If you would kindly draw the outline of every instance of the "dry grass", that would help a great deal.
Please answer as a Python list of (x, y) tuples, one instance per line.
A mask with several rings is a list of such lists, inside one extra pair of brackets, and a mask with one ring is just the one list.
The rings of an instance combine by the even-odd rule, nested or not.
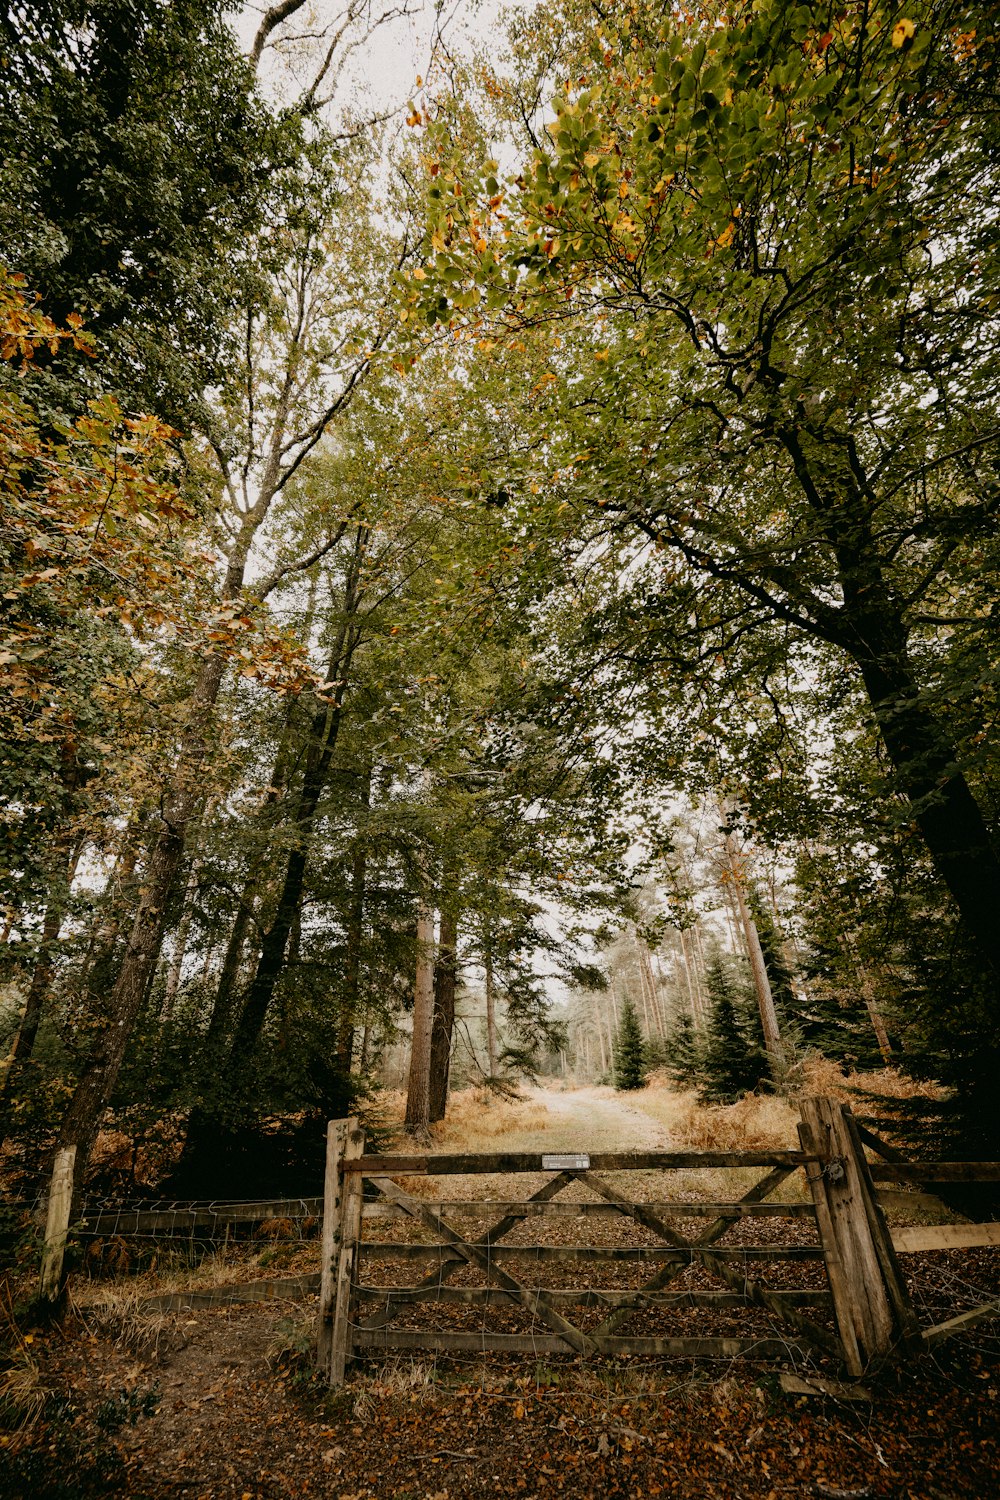
[(857, 1103), (857, 1089), (883, 1097), (890, 1108), (893, 1099), (941, 1096), (937, 1085), (917, 1082), (890, 1068), (868, 1073), (844, 1072), (836, 1063), (816, 1055), (797, 1067), (793, 1091), (787, 1096), (750, 1094), (730, 1105), (708, 1105), (700, 1103), (694, 1091), (680, 1091), (662, 1074), (653, 1074), (646, 1088), (629, 1095), (629, 1102), (668, 1129), (676, 1145), (701, 1150), (758, 1150), (797, 1149), (798, 1098), (810, 1095), (824, 1095), (845, 1103)]
[(666, 1128), (675, 1147), (696, 1150), (749, 1150), (796, 1149), (798, 1144), (796, 1130), (798, 1110), (782, 1097), (749, 1095), (733, 1104), (709, 1106), (700, 1103), (694, 1091), (680, 1091), (655, 1074), (647, 1087), (630, 1095), (630, 1103)]
[[(431, 1126), (431, 1150), (441, 1152), (474, 1152), (495, 1149), (499, 1138), (545, 1130), (549, 1122), (548, 1112), (543, 1102), (522, 1096), (507, 1098), (481, 1087), (472, 1087), (450, 1093), (448, 1100), (447, 1119)], [(405, 1111), (405, 1095), (401, 1092), (384, 1092), (380, 1097), (380, 1104), (391, 1127), (401, 1132)], [(405, 1139), (396, 1143), (396, 1149), (405, 1148)]]
[(801, 1077), (796, 1090), (799, 1095), (825, 1095), (847, 1103), (856, 1102), (856, 1090), (882, 1096), (890, 1106), (893, 1099), (929, 1098), (940, 1099), (945, 1091), (936, 1083), (914, 1080), (891, 1066), (872, 1072), (844, 1072), (835, 1062), (818, 1055), (813, 1055), (802, 1063), (799, 1070)]
[(7, 1433), (19, 1439), (29, 1433), (41, 1416), (52, 1392), (43, 1382), (41, 1371), (32, 1349), (34, 1334), (22, 1332), (16, 1320), (7, 1288), (0, 1302), (0, 1324), (3, 1328), (2, 1340), (3, 1350), (2, 1357), (7, 1367), (0, 1371), (0, 1420)]
[(108, 1288), (88, 1303), (73, 1296), (73, 1307), (85, 1329), (99, 1330), (115, 1348), (150, 1363), (156, 1363), (164, 1354), (178, 1345), (178, 1319), (176, 1315), (143, 1309), (143, 1294), (132, 1288)]
[(543, 1101), (533, 1098), (503, 1098), (483, 1088), (469, 1088), (450, 1095), (447, 1119), (432, 1127), (434, 1147), (439, 1150), (478, 1152), (497, 1148), (498, 1141), (527, 1133), (544, 1132), (550, 1122), (549, 1112)]
[[(162, 1266), (127, 1276), (127, 1281), (111, 1282), (74, 1279), (74, 1303), (82, 1316), (114, 1317), (123, 1304), (126, 1314), (129, 1305), (149, 1297), (178, 1292), (211, 1290), (277, 1275), (283, 1277), (317, 1269), (317, 1241), (299, 1243), (277, 1263), (270, 1245), (253, 1250), (242, 1247), (223, 1250), (205, 1256), (195, 1264), (181, 1263), (167, 1267)], [(267, 1256), (267, 1261), (261, 1265), (261, 1256)]]

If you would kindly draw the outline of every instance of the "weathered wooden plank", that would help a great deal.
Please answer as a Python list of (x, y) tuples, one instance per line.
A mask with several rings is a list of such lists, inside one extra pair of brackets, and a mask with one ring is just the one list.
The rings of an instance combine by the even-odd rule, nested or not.
[(883, 1211), (878, 1203), (858, 1125), (849, 1107), (844, 1105), (841, 1114), (853, 1147), (853, 1165), (857, 1172), (859, 1188), (864, 1205), (870, 1237), (875, 1248), (884, 1286), (896, 1325), (896, 1331), (904, 1348), (915, 1353), (920, 1346), (920, 1327), (889, 1231)]
[(941, 1182), (1000, 1182), (1000, 1162), (941, 1161), (920, 1162), (882, 1162), (871, 1164), (870, 1171), (874, 1182), (911, 1182), (918, 1183)]
[[(542, 1153), (521, 1153), (492, 1154), (410, 1155), (371, 1155), (344, 1168), (348, 1171), (360, 1172), (367, 1176), (476, 1174), (542, 1172)], [(616, 1153), (597, 1153), (590, 1156), (590, 1167), (596, 1170), (620, 1171), (685, 1168), (801, 1166), (809, 1159), (803, 1152), (776, 1149), (768, 1152), (715, 1152), (711, 1151)], [(569, 1174), (584, 1177), (584, 1172)]]
[(950, 1337), (963, 1332), (985, 1321), (1000, 1318), (1000, 1299), (995, 1299), (987, 1303), (962, 1313), (946, 1321), (925, 1329), (923, 1333), (923, 1339), (926, 1347), (931, 1348)]
[[(731, 1290), (741, 1292), (747, 1301), (783, 1318), (813, 1345), (839, 1355), (841, 1351), (837, 1339), (825, 1329), (781, 1302), (763, 1285), (731, 1270), (722, 1253), (702, 1246), (697, 1251), (701, 1263), (724, 1281)], [(679, 1238), (666, 1222), (643, 1205), (625, 1203), (610, 1185), (592, 1172), (588, 1180), (590, 1186), (623, 1213), (633, 1218), (640, 1224), (673, 1244), (677, 1244)], [(683, 1248), (694, 1248), (686, 1243)]]
[[(353, 1330), (352, 1346), (356, 1350), (404, 1349), (408, 1350), (523, 1353), (530, 1354), (572, 1354), (576, 1352), (560, 1337), (551, 1333), (523, 1334), (364, 1328)], [(689, 1337), (661, 1338), (620, 1336), (603, 1340), (600, 1353), (610, 1355), (630, 1354), (666, 1358), (707, 1358), (730, 1359), (746, 1355), (763, 1360), (782, 1359), (793, 1353), (803, 1357), (803, 1351), (793, 1343), (774, 1338)]]
[(333, 1176), (337, 1179), (331, 1213), (332, 1226), (329, 1231), (324, 1223), (324, 1244), (330, 1246), (330, 1258), (321, 1269), (327, 1276), (327, 1302), (321, 1305), (320, 1331), (326, 1325), (329, 1308), (330, 1319), (328, 1372), (331, 1386), (342, 1383), (350, 1348), (351, 1301), (355, 1267), (361, 1228), (362, 1178), (342, 1171), (348, 1162), (360, 1158), (364, 1151), (365, 1131), (356, 1118), (352, 1118), (339, 1123), (335, 1143), (335, 1160), (332, 1168), (328, 1158), (327, 1181)]
[(894, 1228), (891, 1232), (892, 1245), (899, 1252), (916, 1252), (1000, 1245), (1000, 1223), (994, 1222), (983, 1224), (972, 1223)]
[[(536, 1217), (620, 1217), (620, 1209), (608, 1203), (545, 1202), (478, 1200), (454, 1201), (442, 1200), (434, 1202), (421, 1200), (433, 1213), (478, 1216), (495, 1213), (516, 1214), (519, 1218)], [(786, 1204), (699, 1201), (689, 1202), (672, 1200), (668, 1202), (648, 1202), (640, 1206), (662, 1215), (680, 1218), (716, 1217), (723, 1215), (730, 1219), (745, 1217), (807, 1218), (816, 1217), (813, 1202), (794, 1202)], [(397, 1204), (365, 1203), (363, 1218), (407, 1217), (407, 1211)]]
[(40, 1300), (53, 1303), (60, 1299), (63, 1288), (63, 1266), (72, 1206), (76, 1145), (70, 1145), (57, 1150), (54, 1161), (47, 1206), (40, 1276)]
[[(679, 1307), (747, 1307), (747, 1299), (740, 1291), (700, 1290), (639, 1294), (635, 1292), (598, 1289), (545, 1288), (547, 1300), (561, 1306), (586, 1307), (674, 1308)], [(355, 1286), (356, 1297), (360, 1300), (380, 1301), (389, 1306), (402, 1306), (419, 1303), (438, 1303), (446, 1305), (494, 1306), (511, 1304), (509, 1293), (501, 1288), (489, 1287), (418, 1286), (410, 1288), (387, 1288), (370, 1285)], [(777, 1298), (791, 1306), (828, 1306), (832, 1302), (829, 1291), (795, 1289), (773, 1293)]]
[[(489, 1246), (480, 1242), (479, 1248), (488, 1252), (491, 1261), (507, 1261), (519, 1259), (586, 1262), (607, 1261), (699, 1262), (706, 1253), (737, 1263), (747, 1260), (778, 1261), (823, 1259), (822, 1245), (808, 1246), (780, 1245), (764, 1247), (759, 1246), (706, 1250), (695, 1242), (690, 1248), (602, 1246)], [(438, 1257), (450, 1262), (456, 1258), (456, 1250), (449, 1244), (418, 1244), (399, 1242), (364, 1241), (361, 1248), (366, 1256), (406, 1259), (423, 1259)]]
[(525, 1287), (497, 1267), (494, 1262), (495, 1251), (490, 1247), (481, 1248), (465, 1241), (459, 1233), (441, 1217), (428, 1210), (420, 1201), (407, 1194), (389, 1179), (372, 1179), (383, 1193), (402, 1206), (408, 1207), (415, 1218), (451, 1244), (455, 1251), (470, 1263), (477, 1265), (494, 1276), (515, 1300), (554, 1329), (563, 1341), (579, 1353), (587, 1353), (590, 1347), (590, 1339), (569, 1322), (547, 1301), (544, 1292)]
[(873, 1360), (887, 1356), (895, 1341), (897, 1328), (869, 1223), (861, 1175), (866, 1168), (844, 1119), (842, 1106), (828, 1098), (806, 1098), (801, 1103), (800, 1140), (814, 1153), (819, 1166), (807, 1175), (817, 1210), (817, 1217), (845, 1360), (851, 1376), (862, 1375)]
[(876, 1188), (876, 1199), (882, 1207), (898, 1211), (944, 1212), (953, 1215), (955, 1211), (939, 1197), (933, 1194), (905, 1189)]
[(221, 1229), (230, 1224), (263, 1222), (280, 1219), (298, 1219), (319, 1218), (323, 1210), (323, 1200), (318, 1198), (288, 1200), (262, 1200), (243, 1203), (221, 1204), (180, 1204), (171, 1207), (149, 1210), (107, 1210), (81, 1219), (80, 1233), (88, 1237), (123, 1236), (170, 1233), (189, 1234), (194, 1228)]
[(870, 1402), (874, 1400), (872, 1393), (865, 1388), (855, 1384), (847, 1384), (815, 1375), (806, 1379), (785, 1370), (779, 1377), (779, 1384), (784, 1393), (798, 1397), (832, 1397), (838, 1400)]
[(341, 1168), (347, 1137), (348, 1121), (342, 1120), (328, 1122), (325, 1165), (324, 1197), (320, 1260), (320, 1301), (317, 1334), (316, 1369), (328, 1375), (332, 1351), (332, 1333), (336, 1294), (336, 1271), (343, 1217), (343, 1181)]
[[(637, 1299), (623, 1304), (605, 1318), (594, 1333), (607, 1337), (619, 1326), (628, 1319), (633, 1311), (642, 1305), (642, 1296), (645, 1292), (656, 1291), (669, 1284), (683, 1272), (683, 1263), (662, 1265), (637, 1293)], [(766, 1199), (794, 1171), (793, 1167), (779, 1167), (772, 1170), (741, 1197), (740, 1203), (759, 1203)], [(706, 1246), (716, 1243), (727, 1231), (734, 1221), (733, 1216), (725, 1216), (715, 1220), (696, 1236), (693, 1243)]]
[(157, 1294), (138, 1300), (139, 1312), (196, 1310), (228, 1305), (284, 1299), (310, 1295), (320, 1288), (320, 1272), (288, 1278), (276, 1278), (199, 1290), (194, 1289), (180, 1292)]
[[(440, 1287), (445, 1279), (465, 1263), (460, 1257), (454, 1256), (449, 1259), (441, 1260), (420, 1285), (424, 1287)], [(552, 1198), (574, 1179), (561, 1172), (544, 1183), (527, 1202), (546, 1201)], [(483, 1238), (483, 1243), (492, 1244), (508, 1233), (522, 1221), (521, 1215), (507, 1215), (487, 1229)], [(365, 1326), (372, 1327), (382, 1326), (392, 1318), (392, 1313), (382, 1312), (367, 1318)]]

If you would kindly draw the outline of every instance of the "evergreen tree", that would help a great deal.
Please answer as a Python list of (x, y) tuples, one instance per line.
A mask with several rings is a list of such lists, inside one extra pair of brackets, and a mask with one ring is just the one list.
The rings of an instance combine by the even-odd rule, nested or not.
[(768, 1063), (761, 1036), (750, 1006), (741, 1000), (738, 989), (722, 960), (717, 956), (708, 964), (706, 982), (712, 1005), (706, 1042), (701, 1055), (699, 1097), (705, 1102), (732, 1102), (745, 1093), (754, 1090), (768, 1075)]
[(691, 1015), (686, 1012), (681, 1014), (665, 1043), (665, 1065), (672, 1080), (684, 1087), (693, 1087), (700, 1081), (702, 1064), (700, 1042)]
[(619, 1026), (614, 1046), (614, 1069), (615, 1087), (620, 1090), (630, 1090), (644, 1087), (646, 1071), (645, 1046), (639, 1021), (633, 1002), (627, 997), (622, 1007)]

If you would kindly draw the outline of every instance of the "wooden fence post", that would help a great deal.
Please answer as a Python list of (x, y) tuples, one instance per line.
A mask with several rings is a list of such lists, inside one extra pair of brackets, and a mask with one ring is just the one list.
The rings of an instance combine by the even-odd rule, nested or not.
[(355, 1117), (345, 1120), (330, 1122), (328, 1130), (321, 1254), (322, 1258), (319, 1323), (317, 1346), (317, 1368), (327, 1374), (330, 1385), (340, 1384), (343, 1380), (349, 1349), (351, 1289), (358, 1242), (360, 1238), (363, 1185), (360, 1173), (344, 1173), (344, 1161), (363, 1156), (366, 1132)]
[(888, 1357), (899, 1342), (911, 1335), (903, 1307), (909, 1303), (902, 1282), (890, 1286), (895, 1262), (888, 1264), (873, 1224), (877, 1208), (865, 1157), (840, 1105), (827, 1097), (802, 1100), (799, 1133), (803, 1149), (816, 1157), (819, 1166), (806, 1169), (824, 1251), (837, 1322), (849, 1372), (859, 1376), (874, 1363)]
[(55, 1157), (48, 1201), (40, 1280), (40, 1300), (55, 1304), (62, 1293), (64, 1256), (71, 1214), (76, 1145), (69, 1145), (58, 1150)]

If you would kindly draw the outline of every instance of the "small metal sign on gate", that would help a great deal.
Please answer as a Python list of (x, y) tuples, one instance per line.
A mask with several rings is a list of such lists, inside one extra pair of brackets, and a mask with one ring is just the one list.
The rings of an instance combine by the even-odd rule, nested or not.
[(590, 1158), (588, 1154), (543, 1154), (542, 1159), (542, 1170), (549, 1171), (587, 1171), (590, 1166)]

